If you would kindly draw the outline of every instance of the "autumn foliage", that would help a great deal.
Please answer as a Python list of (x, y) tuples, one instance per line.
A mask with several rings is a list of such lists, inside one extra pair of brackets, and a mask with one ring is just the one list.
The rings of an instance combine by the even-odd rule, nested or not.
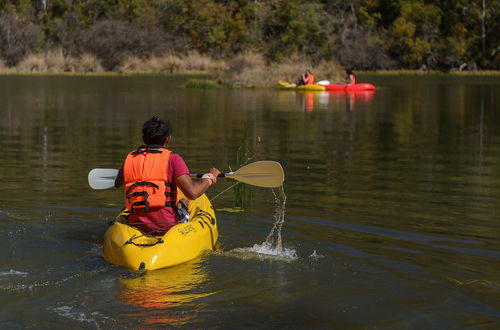
[(175, 72), (185, 68), (187, 57), (210, 58), (208, 66), (216, 65), (216, 70), (223, 70), (218, 60), (226, 60), (226, 66), (245, 65), (241, 54), (253, 54), (247, 59), (262, 61), (268, 64), (286, 62), (296, 55), (315, 66), (323, 62), (330, 62), (358, 70), (396, 69), (453, 70), (500, 69), (500, 2), (481, 0), (464, 1), (368, 0), (237, 0), (233, 1), (203, 0), (0, 0), (0, 62), (5, 70), (22, 64), (27, 69), (50, 65), (50, 56), (58, 56), (63, 71), (88, 70), (122, 71), (156, 67), (160, 72)]

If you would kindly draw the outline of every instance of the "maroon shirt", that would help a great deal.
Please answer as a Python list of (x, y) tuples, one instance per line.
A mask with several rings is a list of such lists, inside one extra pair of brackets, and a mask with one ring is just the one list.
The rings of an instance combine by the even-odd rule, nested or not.
[[(128, 224), (138, 229), (145, 234), (158, 235), (163, 235), (173, 226), (177, 224), (175, 210), (170, 207), (161, 207), (157, 208), (150, 208), (149, 212), (145, 212), (143, 208), (134, 209), (134, 212), (130, 214), (127, 220)], [(168, 166), (167, 177), (169, 182), (174, 183), (176, 178), (182, 175), (190, 174), (188, 167), (182, 157), (177, 154), (171, 153)], [(123, 180), (123, 164), (119, 171), (118, 176)]]

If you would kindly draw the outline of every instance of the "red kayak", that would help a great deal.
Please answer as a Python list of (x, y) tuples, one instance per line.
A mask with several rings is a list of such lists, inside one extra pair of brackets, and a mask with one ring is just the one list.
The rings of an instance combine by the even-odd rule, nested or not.
[(328, 91), (343, 91), (347, 92), (356, 91), (371, 91), (375, 90), (375, 86), (371, 84), (365, 83), (359, 83), (361, 84), (347, 85), (339, 84), (325, 85), (325, 90)]

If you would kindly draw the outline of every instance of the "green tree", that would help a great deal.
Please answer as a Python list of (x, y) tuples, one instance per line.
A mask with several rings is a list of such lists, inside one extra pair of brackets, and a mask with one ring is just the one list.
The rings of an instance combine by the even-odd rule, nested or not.
[(413, 1), (404, 4), (401, 10), (401, 14), (393, 23), (391, 27), (393, 38), (393, 49), (394, 55), (400, 58), (403, 64), (411, 68), (417, 68), (424, 64), (431, 66), (435, 64), (432, 56), (437, 48), (437, 42), (439, 39), (439, 27), (441, 20), (441, 10), (437, 7), (433, 5), (427, 5), (421, 2)]

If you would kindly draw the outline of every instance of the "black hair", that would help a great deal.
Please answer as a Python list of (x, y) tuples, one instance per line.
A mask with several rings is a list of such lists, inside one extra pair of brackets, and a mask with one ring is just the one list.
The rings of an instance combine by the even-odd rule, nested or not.
[(149, 120), (144, 123), (142, 131), (142, 136), (143, 140), (146, 145), (164, 145), (168, 137), (171, 136), (172, 130), (168, 121), (162, 121), (159, 117), (155, 116)]
[(346, 73), (350, 75), (350, 74), (354, 74), (353, 73), (352, 69), (348, 69), (347, 68)]

